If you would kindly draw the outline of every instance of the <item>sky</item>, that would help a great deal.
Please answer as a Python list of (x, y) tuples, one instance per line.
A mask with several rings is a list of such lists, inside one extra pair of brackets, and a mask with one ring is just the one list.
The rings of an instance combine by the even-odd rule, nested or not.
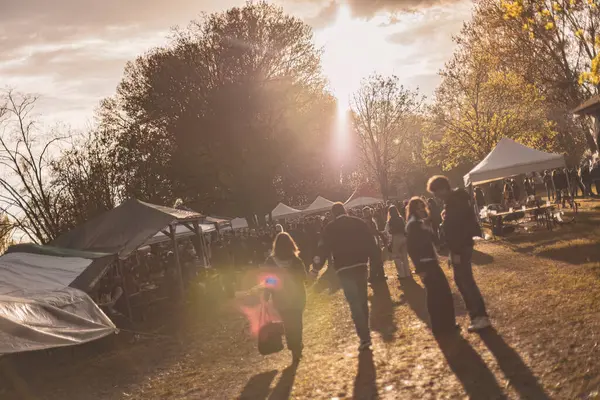
[[(172, 27), (185, 25), (203, 13), (210, 13), (245, 4), (242, 0), (0, 0), (0, 88), (7, 87), (41, 96), (36, 111), (46, 121), (61, 121), (77, 129), (88, 126), (101, 99), (114, 94), (126, 62), (156, 46), (166, 44)], [(439, 82), (438, 71), (451, 56), (454, 48), (452, 37), (470, 17), (471, 5), (470, 0), (279, 0), (273, 2), (282, 6), (286, 12), (303, 19), (314, 28), (316, 44), (324, 49), (323, 68), (330, 82), (330, 88), (343, 104), (359, 86), (361, 79), (374, 72), (397, 75), (407, 87), (419, 89), (430, 98)]]

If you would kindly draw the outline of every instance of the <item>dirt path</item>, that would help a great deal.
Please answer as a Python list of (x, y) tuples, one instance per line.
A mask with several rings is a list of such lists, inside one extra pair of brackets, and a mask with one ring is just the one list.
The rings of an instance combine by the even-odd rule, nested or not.
[[(462, 339), (437, 343), (426, 326), (427, 314), (424, 305), (424, 292), (418, 281), (400, 286), (394, 278), (389, 280), (389, 293), (376, 293), (372, 299), (374, 339), (374, 353), (358, 358), (357, 341), (347, 306), (341, 293), (311, 293), (306, 313), (305, 342), (305, 358), (297, 369), (288, 368), (291, 359), (287, 352), (265, 358), (258, 355), (254, 340), (249, 336), (247, 320), (231, 307), (217, 317), (201, 322), (190, 320), (188, 326), (175, 337), (149, 339), (120, 351), (103, 354), (49, 370), (46, 376), (24, 377), (32, 399), (268, 399), (318, 399), (373, 398), (376, 393), (383, 399), (461, 399), (467, 396), (476, 399), (512, 398), (545, 399), (597, 398), (600, 385), (600, 287), (597, 276), (588, 269), (546, 257), (537, 257), (499, 243), (478, 244), (474, 260), (476, 275), (496, 328), (480, 336), (467, 334), (463, 328)], [(468, 322), (459, 295), (455, 299), (461, 326), (465, 329)], [(6, 388), (0, 395), (2, 399), (22, 398)], [(392, 266), (387, 264), (388, 273), (392, 276)]]

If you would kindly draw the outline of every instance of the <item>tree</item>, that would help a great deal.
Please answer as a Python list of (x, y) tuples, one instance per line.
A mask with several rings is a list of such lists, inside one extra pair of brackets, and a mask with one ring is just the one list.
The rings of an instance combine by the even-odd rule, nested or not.
[(435, 103), (431, 106), (430, 136), (425, 153), (430, 164), (437, 164), (448, 170), (464, 164), (473, 164), (483, 159), (495, 146), (502, 137), (509, 137), (532, 147), (553, 150), (555, 134), (553, 128), (554, 124), (546, 118), (549, 112), (545, 98), (537, 86), (526, 82), (519, 74), (502, 67), (499, 58), (482, 49), (480, 42), (462, 42), (456, 51), (452, 59), (441, 72), (442, 82), (436, 93)]
[(363, 81), (359, 90), (355, 93), (351, 102), (351, 107), (353, 114), (353, 125), (358, 138), (357, 142), (363, 165), (369, 175), (378, 182), (382, 195), (386, 198), (391, 194), (390, 185), (396, 163), (402, 151), (409, 128), (420, 111), (422, 106), (423, 100), (416, 91), (411, 91), (400, 84), (397, 76), (386, 77), (379, 75), (373, 75)]
[(597, 145), (590, 133), (590, 127), (585, 119), (573, 119), (571, 110), (594, 94), (598, 94), (598, 85), (593, 83), (593, 72), (598, 50), (594, 45), (598, 27), (599, 13), (596, 0), (530, 0), (516, 1), (494, 0), (476, 0), (472, 21), (466, 25), (458, 38), (460, 44), (476, 41), (486, 44), (482, 48), (499, 58), (503, 67), (517, 74), (528, 83), (535, 85), (545, 97), (551, 109), (551, 119), (556, 122), (557, 142), (562, 150), (568, 150), (573, 162), (577, 161), (586, 147), (596, 153)]
[(60, 218), (59, 229), (61, 233), (69, 230), (106, 211), (110, 210), (116, 206), (121, 198), (119, 176), (110, 157), (111, 150), (107, 143), (94, 139), (99, 136), (85, 135), (77, 139), (55, 159), (51, 163), (51, 170), (52, 184), (57, 194), (56, 208)]
[(9, 218), (12, 226), (27, 236), (32, 242), (45, 243), (56, 237), (60, 232), (60, 218), (57, 209), (58, 194), (49, 184), (49, 152), (62, 138), (57, 135), (46, 135), (39, 130), (32, 115), (37, 97), (17, 93), (9, 90), (0, 95), (0, 165), (3, 173), (0, 177), (0, 209)]
[(105, 101), (100, 114), (101, 128), (115, 145), (114, 161), (122, 172), (126, 192), (143, 198), (169, 203), (178, 198), (200, 210), (243, 216), (266, 214), (279, 200), (294, 197), (298, 190), (309, 190), (323, 180), (323, 166), (336, 105), (331, 96), (325, 93), (325, 81), (321, 73), (320, 52), (313, 44), (311, 28), (298, 19), (284, 14), (281, 8), (262, 2), (250, 3), (246, 6), (207, 16), (176, 32), (168, 47), (156, 49), (128, 64), (115, 97)]

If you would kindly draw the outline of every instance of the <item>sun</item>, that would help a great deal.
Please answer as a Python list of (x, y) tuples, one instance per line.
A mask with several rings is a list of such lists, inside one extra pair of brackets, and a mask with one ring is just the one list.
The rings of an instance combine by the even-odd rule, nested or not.
[(330, 26), (316, 33), (317, 44), (323, 46), (324, 51), (322, 60), (323, 70), (329, 81), (332, 93), (337, 98), (339, 112), (344, 114), (348, 111), (352, 94), (360, 88), (361, 80), (374, 72), (390, 73), (393, 68), (394, 60), (399, 57), (397, 48), (393, 47), (386, 39), (385, 29), (380, 28), (381, 22), (374, 19), (369, 20), (353, 18), (350, 8), (346, 5), (341, 5), (334, 23)]

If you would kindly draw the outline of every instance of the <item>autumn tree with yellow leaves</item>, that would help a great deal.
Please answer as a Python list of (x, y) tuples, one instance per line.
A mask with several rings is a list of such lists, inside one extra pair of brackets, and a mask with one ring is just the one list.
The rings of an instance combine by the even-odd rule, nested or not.
[(506, 20), (513, 20), (519, 23), (522, 29), (528, 33), (529, 37), (535, 41), (537, 37), (541, 40), (550, 39), (547, 44), (555, 46), (566, 63), (570, 60), (582, 62), (584, 69), (579, 73), (578, 80), (579, 85), (592, 85), (595, 92), (600, 85), (600, 0), (501, 0), (501, 6)]
[(458, 50), (442, 72), (442, 82), (436, 93), (436, 100), (431, 109), (429, 127), (430, 138), (427, 140), (425, 154), (429, 163), (442, 166), (446, 171), (464, 164), (474, 164), (483, 159), (503, 137), (508, 137), (532, 147), (552, 150), (555, 145), (555, 138), (554, 124), (546, 118), (547, 108), (544, 96), (535, 84), (529, 84), (515, 72), (501, 68), (499, 59), (483, 51), (479, 48), (464, 44)]

